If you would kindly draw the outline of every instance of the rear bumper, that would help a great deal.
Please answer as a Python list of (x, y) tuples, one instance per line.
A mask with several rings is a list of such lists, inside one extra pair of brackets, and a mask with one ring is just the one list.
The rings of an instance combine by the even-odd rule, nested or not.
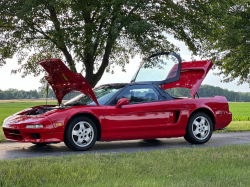
[(228, 114), (223, 115), (223, 121), (219, 123), (216, 123), (215, 126), (214, 130), (219, 130), (224, 129), (231, 123), (232, 119), (232, 114), (229, 110), (229, 112), (226, 113)]

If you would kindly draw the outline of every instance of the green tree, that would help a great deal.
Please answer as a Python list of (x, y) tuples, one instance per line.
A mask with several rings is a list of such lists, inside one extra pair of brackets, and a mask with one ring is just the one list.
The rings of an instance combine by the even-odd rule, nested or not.
[(31, 98), (33, 98), (33, 97), (38, 99), (39, 98), (37, 90), (30, 90)]
[(25, 99), (27, 96), (25, 91), (23, 90), (21, 90), (20, 93), (20, 99)]
[(6, 99), (6, 95), (5, 92), (4, 92), (0, 90), (0, 100), (2, 100)]
[(250, 83), (250, 75), (249, 77), (250, 69), (249, 53), (250, 49), (250, 13), (249, 0), (236, 0), (226, 6), (222, 14), (219, 15), (220, 19), (215, 19), (211, 20), (211, 32), (208, 36), (206, 33), (200, 35), (204, 42), (203, 46), (205, 50), (204, 50), (202, 55), (212, 59), (218, 68), (220, 72), (217, 74), (224, 75), (223, 82), (229, 82), (239, 78), (238, 84), (241, 84), (245, 82)]
[(22, 76), (29, 74), (39, 75), (43, 70), (37, 63), (37, 61), (48, 58), (62, 58), (71, 71), (76, 72), (76, 64), (80, 63), (80, 73), (86, 71), (86, 79), (93, 88), (101, 78), (105, 70), (112, 73), (112, 66), (118, 65), (124, 70), (125, 64), (128, 63), (130, 58), (138, 54), (142, 57), (146, 57), (154, 53), (166, 51), (178, 51), (174, 44), (168, 40), (167, 34), (171, 34), (177, 39), (185, 42), (191, 51), (195, 54), (201, 49), (201, 43), (197, 39), (200, 33), (204, 31), (208, 34), (211, 32), (209, 24), (212, 16), (216, 17), (220, 8), (228, 5), (222, 0), (210, 1), (178, 0), (180, 1), (170, 0), (87, 0), (83, 1), (79, 0), (12, 0), (1, 0), (0, 5), (0, 36), (3, 40), (0, 45), (0, 65), (6, 64), (6, 59), (11, 58), (16, 55), (21, 68), (12, 71), (15, 73), (22, 71)]
[(12, 92), (8, 91), (5, 92), (6, 96), (5, 99), (15, 99), (15, 98)]

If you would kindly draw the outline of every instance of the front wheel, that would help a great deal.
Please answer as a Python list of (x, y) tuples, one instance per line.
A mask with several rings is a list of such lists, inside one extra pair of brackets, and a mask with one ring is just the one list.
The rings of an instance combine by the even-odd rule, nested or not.
[(65, 130), (64, 141), (66, 146), (72, 150), (83, 151), (90, 149), (95, 143), (97, 139), (97, 129), (93, 121), (90, 119), (86, 117), (78, 117), (74, 119), (67, 125), (67, 126)]
[(213, 130), (213, 123), (211, 119), (206, 113), (202, 112), (198, 112), (193, 115), (190, 118), (188, 122), (186, 130), (186, 134), (184, 137), (187, 142), (194, 144), (201, 144), (205, 143), (211, 138)]

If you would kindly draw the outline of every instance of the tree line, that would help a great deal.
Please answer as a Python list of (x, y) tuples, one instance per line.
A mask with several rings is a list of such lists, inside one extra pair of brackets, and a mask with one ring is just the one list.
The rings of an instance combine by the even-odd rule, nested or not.
[(210, 85), (201, 85), (198, 91), (199, 97), (211, 97), (215, 95), (219, 95), (224, 96), (226, 97), (228, 101), (235, 102), (250, 102), (250, 92), (241, 92), (229, 91), (228, 89), (224, 89), (219, 87), (215, 87)]
[[(0, 89), (0, 100), (20, 99), (36, 99), (49, 97), (47, 98), (51, 99), (55, 99), (56, 97), (52, 89), (50, 87), (48, 90), (48, 95), (44, 88), (36, 90), (36, 89), (28, 91), (21, 90), (15, 89), (10, 88), (10, 89), (4, 91)], [(75, 93), (71, 93), (67, 94), (64, 98), (64, 100), (68, 100), (74, 97), (80, 93), (77, 92)]]
[[(211, 97), (217, 95), (224, 96), (226, 97), (228, 101), (235, 102), (250, 102), (250, 92), (241, 92), (229, 91), (228, 89), (224, 89), (222, 88), (209, 85), (201, 85), (197, 92), (198, 93), (198, 97)], [(190, 94), (190, 89), (184, 88), (174, 88), (166, 90), (168, 94), (172, 96), (191, 97)], [(197, 95), (196, 96), (197, 98)]]
[[(215, 95), (219, 95), (224, 96), (226, 97), (228, 101), (235, 102), (250, 102), (250, 92), (241, 92), (229, 91), (228, 89), (224, 89), (219, 87), (215, 87), (210, 85), (201, 85), (198, 91), (199, 98), (200, 97), (211, 97)], [(45, 98), (47, 97), (47, 93), (43, 87), (42, 89), (26, 91), (22, 90), (13, 89), (9, 89), (5, 91), (0, 90), (0, 100), (19, 99), (34, 99)], [(188, 89), (183, 88), (179, 89), (177, 88), (173, 88), (175, 89), (171, 89), (168, 93), (171, 95), (189, 97), (190, 90)], [(78, 92), (68, 93), (63, 99), (68, 100), (74, 97), (80, 93)], [(52, 89), (50, 88), (49, 87), (48, 94), (48, 98), (53, 99), (51, 98), (56, 98), (54, 93)]]

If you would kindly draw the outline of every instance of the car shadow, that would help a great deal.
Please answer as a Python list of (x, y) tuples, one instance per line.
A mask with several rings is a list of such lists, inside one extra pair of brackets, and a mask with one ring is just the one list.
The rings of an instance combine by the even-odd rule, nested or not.
[[(66, 156), (74, 154), (75, 155), (81, 154), (100, 153), (107, 153), (116, 154), (121, 152), (125, 152), (130, 153), (139, 151), (145, 151), (160, 150), (174, 148), (181, 148), (185, 147), (190, 148), (194, 147), (194, 145), (188, 143), (182, 138), (172, 138), (168, 139), (144, 140), (134, 140), (122, 141), (102, 142), (98, 142), (90, 149), (86, 151), (73, 151), (66, 147), (65, 143), (52, 144), (41, 146), (43, 145), (35, 145), (27, 143), (23, 144), (19, 144), (12, 149), (8, 149), (8, 150), (1, 154), (0, 159), (12, 159), (21, 158), (40, 157), (51, 156), (55, 157), (60, 156)], [(205, 146), (207, 145), (196, 145), (196, 147)]]
[(165, 139), (143, 140), (138, 140), (116, 141), (112, 141), (96, 142), (96, 144), (90, 149), (86, 151), (73, 151), (66, 147), (67, 146), (63, 143), (55, 144), (50, 144), (45, 146), (41, 146), (33, 145), (28, 147), (26, 151), (45, 152), (61, 152), (59, 153), (66, 152), (81, 153), (85, 153), (114, 152), (136, 152), (132, 150), (147, 150), (158, 149), (162, 148), (163, 149), (175, 147), (190, 147), (194, 146), (186, 142), (183, 138), (179, 138), (169, 139)]

